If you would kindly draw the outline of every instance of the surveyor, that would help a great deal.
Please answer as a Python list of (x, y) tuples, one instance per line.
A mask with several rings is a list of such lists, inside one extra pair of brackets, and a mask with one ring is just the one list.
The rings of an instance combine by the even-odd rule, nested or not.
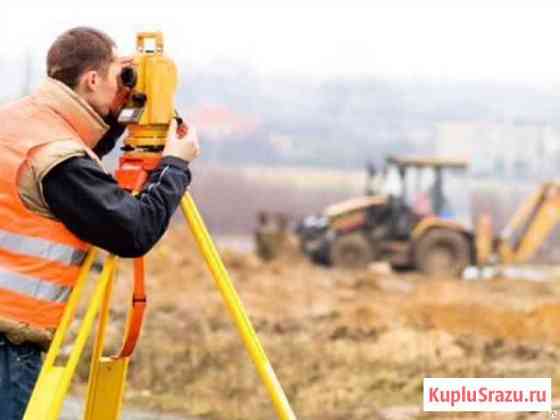
[(200, 155), (196, 130), (186, 124), (178, 128), (176, 121), (171, 123), (159, 167), (152, 171), (141, 195), (136, 198), (120, 188), (116, 181), (104, 168), (100, 159), (112, 150), (125, 128), (118, 123), (116, 116), (126, 101), (129, 90), (119, 82), (122, 69), (133, 64), (132, 58), (120, 56), (115, 43), (107, 34), (93, 28), (77, 27), (62, 33), (49, 48), (47, 56), (47, 78), (32, 95), (0, 107), (0, 411), (3, 420), (18, 420), (22, 418), (41, 366), (41, 352), (48, 348), (88, 248), (94, 245), (123, 257), (138, 257), (148, 252), (164, 233), (191, 179), (188, 163)]

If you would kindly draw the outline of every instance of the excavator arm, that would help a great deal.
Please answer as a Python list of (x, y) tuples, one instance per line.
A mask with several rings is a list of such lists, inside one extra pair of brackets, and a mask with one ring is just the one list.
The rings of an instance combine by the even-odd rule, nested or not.
[(501, 234), (498, 249), (498, 254), (502, 263), (509, 264), (522, 263), (527, 261), (534, 256), (560, 221), (560, 183), (552, 182), (547, 182), (540, 187), (517, 211)]

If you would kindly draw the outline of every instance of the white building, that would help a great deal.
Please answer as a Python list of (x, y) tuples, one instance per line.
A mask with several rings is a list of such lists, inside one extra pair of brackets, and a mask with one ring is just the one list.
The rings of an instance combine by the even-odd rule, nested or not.
[(560, 170), (560, 129), (546, 125), (533, 124), (505, 123), (498, 123), (483, 121), (472, 122), (444, 122), (436, 125), (436, 153), (441, 156), (465, 158), (471, 162), (473, 174), (487, 174), (511, 176), (545, 176), (556, 173)]

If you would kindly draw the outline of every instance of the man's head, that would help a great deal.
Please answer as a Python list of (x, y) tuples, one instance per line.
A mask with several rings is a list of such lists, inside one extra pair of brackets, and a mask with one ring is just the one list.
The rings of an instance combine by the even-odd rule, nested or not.
[(111, 106), (119, 89), (119, 83), (118, 78), (123, 67), (131, 63), (131, 59), (118, 56), (115, 42), (106, 34), (93, 28), (83, 27), (78, 27), (69, 30), (60, 35), (50, 47), (47, 57), (47, 72), (48, 76), (57, 80), (68, 86), (89, 103), (98, 114), (105, 116), (110, 112)]

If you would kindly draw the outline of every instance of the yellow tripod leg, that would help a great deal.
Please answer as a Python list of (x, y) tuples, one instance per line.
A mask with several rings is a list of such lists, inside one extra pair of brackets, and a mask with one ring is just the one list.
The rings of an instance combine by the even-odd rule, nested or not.
[(55, 362), (60, 352), (65, 337), (69, 329), (71, 322), (74, 317), (86, 279), (96, 256), (96, 249), (91, 249), (82, 267), (75, 287), (67, 304), (63, 317), (52, 342), (25, 413), (24, 420), (57, 420), (78, 362), (93, 326), (95, 319), (116, 263), (116, 257), (112, 256), (109, 257), (99, 278), (90, 305), (89, 305), (74, 343), (68, 360), (64, 366), (55, 366)]
[(240, 334), (244, 344), (270, 396), (279, 419), (284, 420), (297, 420), (282, 388), (255, 332), (224, 265), (209, 234), (191, 195), (187, 192), (181, 201), (181, 208), (204, 258)]
[(114, 279), (117, 270), (113, 274), (113, 278), (107, 286), (100, 311), (100, 315), (91, 363), (89, 378), (87, 399), (84, 420), (115, 420), (119, 418), (122, 406), (122, 401), (126, 383), (126, 379), (129, 357), (121, 358), (103, 357), (102, 355), (106, 333), (106, 328), (109, 321), (110, 304)]

